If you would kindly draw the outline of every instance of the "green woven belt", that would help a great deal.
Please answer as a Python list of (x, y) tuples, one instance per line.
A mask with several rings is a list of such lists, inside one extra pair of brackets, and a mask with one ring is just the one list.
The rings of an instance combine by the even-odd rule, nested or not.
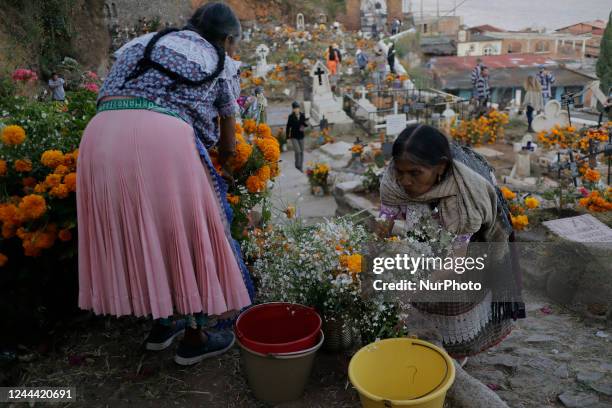
[(126, 110), (130, 109), (143, 110), (148, 110), (168, 115), (187, 122), (181, 115), (173, 111), (158, 105), (144, 98), (131, 98), (129, 99), (114, 99), (105, 101), (99, 104), (97, 110), (98, 112), (114, 110)]

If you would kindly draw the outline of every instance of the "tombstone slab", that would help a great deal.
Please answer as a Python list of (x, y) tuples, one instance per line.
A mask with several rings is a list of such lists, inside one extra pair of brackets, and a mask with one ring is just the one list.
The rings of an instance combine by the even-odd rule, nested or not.
[(335, 97), (331, 90), (331, 88), (328, 70), (321, 61), (317, 61), (310, 71), (310, 75), (313, 81), (312, 102), (310, 113), (311, 122), (318, 124), (324, 115), (330, 124), (339, 125), (352, 125), (353, 122), (343, 109), (341, 100)]
[(536, 132), (547, 131), (558, 125), (563, 127), (569, 125), (569, 118), (567, 112), (563, 111), (560, 103), (555, 100), (551, 100), (546, 105), (542, 114), (538, 115), (533, 119), (532, 126)]
[(474, 148), (474, 152), (475, 151), (481, 155), (489, 159), (495, 159), (499, 158), (503, 156), (503, 153), (491, 148), (485, 147), (478, 147)]
[(559, 236), (573, 242), (594, 243), (607, 243), (612, 242), (612, 229), (589, 214), (579, 216), (566, 218), (543, 222), (543, 225)]

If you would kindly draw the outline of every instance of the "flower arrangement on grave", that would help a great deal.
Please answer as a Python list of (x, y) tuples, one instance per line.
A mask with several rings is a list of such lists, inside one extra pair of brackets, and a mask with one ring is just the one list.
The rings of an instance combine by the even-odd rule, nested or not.
[(540, 205), (539, 200), (532, 196), (528, 196), (521, 199), (518, 194), (512, 191), (504, 185), (501, 189), (502, 194), (504, 198), (508, 203), (511, 215), (511, 221), (514, 229), (518, 231), (525, 230), (529, 224), (528, 211), (538, 209)]
[(585, 208), (589, 211), (594, 212), (603, 212), (612, 211), (612, 187), (608, 187), (604, 190), (595, 189), (590, 192), (584, 188), (581, 191), (583, 198), (579, 199), (578, 203), (581, 207)]
[(311, 192), (316, 195), (323, 195), (329, 193), (329, 175), (330, 167), (325, 163), (317, 163), (308, 162), (307, 165), (306, 175), (307, 175), (311, 188)]
[(364, 150), (364, 146), (361, 144), (355, 144), (348, 150), (350, 150), (353, 156), (353, 158), (360, 158)]
[(372, 192), (378, 192), (380, 188), (380, 172), (375, 171), (376, 165), (369, 165), (363, 175), (362, 180), (362, 184), (365, 191), (369, 193)]
[(574, 149), (583, 153), (588, 154), (591, 142), (606, 143), (608, 140), (608, 131), (612, 126), (612, 122), (608, 122), (598, 128), (585, 128), (578, 130), (572, 126), (561, 126), (557, 125), (550, 130), (538, 133), (538, 139), (544, 148)]
[(478, 146), (486, 143), (493, 144), (498, 138), (503, 136), (504, 130), (504, 126), (509, 123), (509, 118), (507, 114), (494, 110), (492, 110), (481, 117), (469, 120), (459, 121), (452, 121), (450, 132), (452, 137), (456, 140), (464, 144)]
[[(234, 219), (231, 227), (234, 238), (239, 239), (244, 239), (250, 221), (249, 214), (256, 205), (263, 204), (263, 217), (265, 221), (270, 215), (266, 200), (268, 196), (268, 184), (278, 176), (279, 172), (280, 146), (278, 141), (272, 134), (270, 127), (263, 123), (258, 124), (253, 120), (249, 119), (244, 121), (243, 125), (236, 125), (236, 153), (228, 163), (229, 169), (234, 182), (230, 184), (227, 198), (234, 212)], [(214, 166), (220, 171), (216, 151), (212, 148), (210, 152)]]
[(372, 238), (363, 227), (346, 218), (337, 218), (310, 226), (304, 225), (299, 219), (280, 225), (273, 229), (252, 231), (243, 245), (245, 255), (251, 260), (253, 276), (258, 285), (258, 299), (263, 302), (278, 301), (298, 303), (314, 307), (326, 322), (333, 321), (340, 321), (349, 326), (359, 328), (362, 334), (373, 340), (377, 337), (390, 337), (396, 334), (392, 329), (397, 325), (398, 319), (395, 308), (378, 298), (365, 298), (362, 294), (363, 279), (362, 274), (364, 263), (362, 252), (366, 245)]

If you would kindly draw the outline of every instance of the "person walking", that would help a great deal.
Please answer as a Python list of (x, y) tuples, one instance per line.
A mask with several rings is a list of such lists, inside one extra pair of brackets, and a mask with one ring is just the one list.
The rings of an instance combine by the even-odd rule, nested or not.
[(534, 112), (538, 112), (543, 110), (543, 100), (541, 87), (539, 82), (533, 75), (528, 76), (524, 86), (526, 91), (524, 100), (520, 110), (525, 110), (528, 123), (528, 128), (527, 132), (534, 133), (532, 126), (534, 116)]
[(375, 51), (375, 55), (374, 60), (375, 64), (374, 79), (376, 86), (380, 89), (384, 83), (387, 66), (388, 62), (386, 57), (382, 49), (378, 48)]
[(396, 57), (395, 44), (393, 41), (390, 46), (387, 52), (387, 60), (389, 67), (390, 72), (394, 74), (395, 74), (395, 59)]
[(295, 161), (295, 166), (299, 171), (303, 172), (304, 144), (305, 128), (308, 126), (305, 114), (300, 111), (300, 106), (299, 102), (295, 101), (292, 104), (292, 112), (288, 117), (286, 128), (286, 136), (287, 140), (291, 140), (293, 145)]
[(556, 79), (553, 73), (547, 70), (544, 65), (540, 65), (538, 74), (535, 76), (540, 84), (543, 101), (543, 105), (545, 106), (549, 100), (554, 99), (552, 95), (552, 85), (555, 83)]
[(65, 102), (65, 89), (64, 91), (65, 80), (58, 75), (58, 74), (54, 72), (48, 82), (48, 85), (51, 90), (51, 97), (53, 101)]
[(326, 64), (330, 74), (332, 76), (336, 75), (338, 71), (338, 67), (340, 63), (341, 58), (339, 53), (333, 45), (330, 45), (326, 53)]
[(472, 85), (473, 92), (472, 93), (472, 97), (475, 98), (476, 96), (476, 85), (479, 78), (480, 78), (483, 66), (484, 66), (481, 59), (477, 58), (476, 62), (476, 66), (472, 69), (470, 77)]
[[(231, 212), (226, 196), (227, 185), (212, 163), (209, 149), (216, 148), (220, 165), (225, 169), (235, 152), (235, 118), (240, 87), (237, 62), (232, 59), (241, 35), (240, 22), (230, 7), (221, 3), (209, 3), (197, 9), (184, 28), (170, 28), (136, 38), (118, 49), (117, 58), (98, 95), (98, 112), (86, 126), (79, 149), (77, 199), (79, 266), (79, 307), (102, 315), (151, 317), (156, 320), (144, 344), (147, 350), (167, 349), (176, 337), (184, 333), (173, 360), (180, 365), (190, 365), (225, 352), (233, 346), (235, 338), (231, 330), (207, 331), (208, 316), (237, 312), (250, 305), (254, 294), (252, 281), (240, 254), (240, 247), (230, 234)], [(186, 318), (171, 321), (175, 313)]]

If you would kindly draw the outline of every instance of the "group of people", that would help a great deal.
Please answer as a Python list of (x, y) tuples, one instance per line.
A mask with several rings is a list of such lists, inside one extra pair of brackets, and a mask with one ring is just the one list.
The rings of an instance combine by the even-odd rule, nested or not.
[[(153, 317), (154, 323), (144, 343), (147, 350), (166, 350), (182, 334), (174, 359), (180, 365), (190, 365), (224, 352), (234, 345), (234, 333), (229, 329), (210, 330), (209, 317), (238, 312), (251, 304), (254, 295), (253, 284), (238, 247), (230, 232), (232, 213), (226, 196), (230, 161), (236, 153), (235, 119), (240, 113), (240, 78), (234, 57), (241, 35), (241, 24), (232, 9), (226, 3), (209, 3), (197, 9), (184, 28), (170, 28), (136, 38), (117, 50), (116, 60), (98, 95), (98, 112), (85, 129), (79, 151), (77, 196), (79, 252), (79, 307), (99, 314), (119, 316), (129, 315)], [(387, 166), (381, 187), (382, 213), (393, 220), (413, 220), (415, 211), (428, 214), (465, 241), (507, 242), (513, 234), (487, 165), (462, 156), (441, 132), (430, 126), (418, 125), (407, 128), (393, 144), (393, 161)], [(461, 357), (485, 350), (509, 333), (511, 320), (522, 316), (521, 304), (497, 304), (486, 293), (478, 303), (445, 306), (421, 304), (417, 309), (428, 317), (445, 336), (445, 345), (454, 356)], [(301, 168), (306, 117), (296, 102), (287, 123), (287, 134), (296, 149), (296, 167)], [(257, 89), (247, 109), (256, 116), (261, 110), (263, 93)], [(220, 168), (213, 164), (210, 151), (214, 147)], [(507, 262), (506, 251), (497, 260)]]

